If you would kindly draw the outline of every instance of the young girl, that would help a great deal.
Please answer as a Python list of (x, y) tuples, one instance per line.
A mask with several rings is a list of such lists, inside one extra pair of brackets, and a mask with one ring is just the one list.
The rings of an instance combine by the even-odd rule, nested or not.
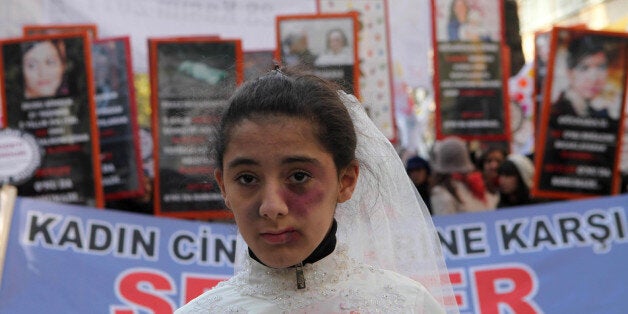
[(235, 276), (195, 299), (180, 309), (177, 313), (253, 312), (258, 313), (348, 313), (352, 312), (445, 313), (444, 300), (454, 300), (447, 278), (438, 237), (427, 210), (405, 173), (403, 164), (392, 146), (369, 119), (355, 98), (341, 92), (327, 82), (312, 76), (288, 76), (276, 69), (268, 75), (243, 85), (232, 98), (222, 119), (215, 143), (216, 178), (227, 206), (233, 212), (239, 233)]

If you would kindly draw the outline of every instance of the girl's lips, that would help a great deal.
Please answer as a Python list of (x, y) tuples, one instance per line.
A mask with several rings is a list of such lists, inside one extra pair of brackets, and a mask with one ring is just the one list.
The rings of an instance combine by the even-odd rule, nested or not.
[(271, 232), (261, 233), (260, 237), (270, 244), (285, 244), (295, 240), (297, 236), (297, 232), (294, 230), (285, 230), (283, 231), (275, 232)]

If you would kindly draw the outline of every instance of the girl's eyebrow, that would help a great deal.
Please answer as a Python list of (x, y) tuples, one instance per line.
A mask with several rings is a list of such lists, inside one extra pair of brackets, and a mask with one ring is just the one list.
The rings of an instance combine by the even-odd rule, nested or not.
[(259, 165), (259, 163), (254, 160), (249, 158), (239, 157), (240, 158), (236, 158), (228, 163), (226, 167), (231, 168), (236, 167), (242, 165)]
[(317, 159), (305, 156), (291, 156), (284, 158), (282, 161), (283, 164), (294, 163), (308, 163), (319, 164), (319, 162)]
[[(282, 164), (299, 163), (308, 163), (317, 164), (321, 163), (317, 159), (305, 156), (290, 156), (285, 158), (281, 162)], [(243, 165), (259, 165), (259, 162), (251, 158), (242, 157), (238, 157), (227, 163), (227, 168), (232, 168)]]

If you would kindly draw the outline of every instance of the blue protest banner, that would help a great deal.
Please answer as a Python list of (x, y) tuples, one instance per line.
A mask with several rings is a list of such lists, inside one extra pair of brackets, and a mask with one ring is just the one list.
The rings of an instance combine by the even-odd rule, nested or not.
[(193, 222), (177, 219), (170, 219), (42, 201), (18, 197), (15, 203), (4, 268), (4, 273), (0, 290), (0, 313), (171, 313), (181, 305), (210, 287), (232, 275), (235, 250), (235, 227), (231, 224)]
[[(227, 223), (208, 223), (136, 214), (42, 201), (18, 197), (15, 203), (0, 290), (0, 313), (171, 313), (178, 307), (232, 275), (235, 249), (235, 225)], [(628, 280), (628, 272), (621, 262), (628, 259), (628, 223), (626, 219), (627, 195), (560, 202), (490, 212), (433, 217), (442, 241), (454, 289), (461, 313), (623, 313), (628, 306), (625, 285)]]
[(628, 226), (626, 218), (627, 195), (575, 201), (560, 202), (481, 213), (433, 217), (440, 235), (456, 297), (462, 313), (625, 313), (628, 303), (625, 286), (628, 281), (628, 270), (621, 261), (628, 260)]

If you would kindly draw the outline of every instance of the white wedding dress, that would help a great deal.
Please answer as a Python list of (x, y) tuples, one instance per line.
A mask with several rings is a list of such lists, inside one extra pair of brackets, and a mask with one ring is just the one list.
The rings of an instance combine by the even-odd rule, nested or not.
[(267, 267), (250, 258), (245, 262), (249, 264), (246, 270), (223, 282), (190, 302), (176, 312), (177, 314), (192, 313), (445, 313), (443, 309), (421, 284), (391, 271), (378, 269), (356, 261), (350, 258), (344, 245), (338, 244), (333, 253), (314, 263), (303, 265), (306, 289), (297, 289), (295, 268), (274, 269)]

